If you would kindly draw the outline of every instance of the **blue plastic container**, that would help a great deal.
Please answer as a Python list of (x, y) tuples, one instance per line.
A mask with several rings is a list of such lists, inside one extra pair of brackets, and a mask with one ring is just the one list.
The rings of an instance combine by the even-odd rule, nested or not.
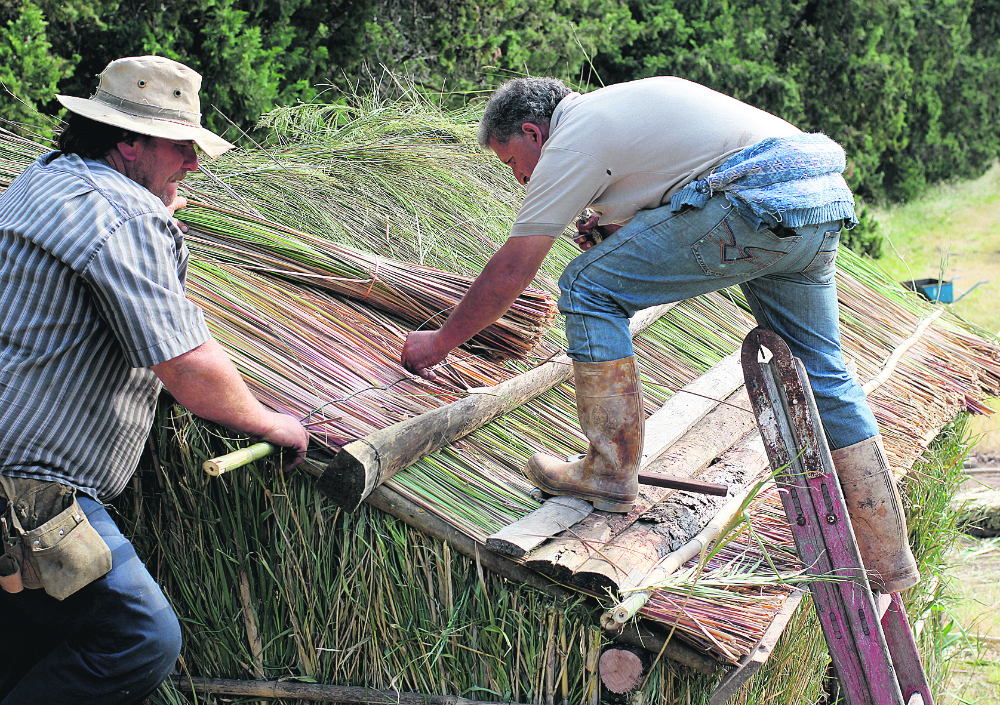
[(944, 281), (937, 279), (921, 279), (901, 283), (905, 288), (915, 291), (928, 300), (933, 302), (950, 303), (954, 303), (954, 294), (953, 281)]

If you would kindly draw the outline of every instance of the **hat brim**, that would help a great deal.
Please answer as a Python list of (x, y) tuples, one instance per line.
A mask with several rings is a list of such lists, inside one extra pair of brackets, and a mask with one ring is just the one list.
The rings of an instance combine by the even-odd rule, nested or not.
[(192, 140), (208, 156), (214, 158), (233, 148), (234, 145), (205, 128), (166, 119), (132, 115), (95, 100), (61, 95), (56, 95), (57, 100), (66, 108), (72, 112), (101, 123), (111, 125), (144, 135), (176, 140)]

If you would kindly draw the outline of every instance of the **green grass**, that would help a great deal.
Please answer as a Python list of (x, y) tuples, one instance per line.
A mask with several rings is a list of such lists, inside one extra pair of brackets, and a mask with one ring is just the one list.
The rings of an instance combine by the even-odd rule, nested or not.
[(995, 165), (979, 179), (938, 186), (928, 192), (923, 198), (905, 205), (874, 209), (874, 214), (886, 239), (883, 256), (877, 264), (898, 281), (943, 277), (944, 281), (953, 280), (956, 300), (979, 281), (986, 281), (951, 306), (959, 315), (993, 333), (1000, 331), (1000, 308), (995, 304), (1000, 293), (1000, 165)]

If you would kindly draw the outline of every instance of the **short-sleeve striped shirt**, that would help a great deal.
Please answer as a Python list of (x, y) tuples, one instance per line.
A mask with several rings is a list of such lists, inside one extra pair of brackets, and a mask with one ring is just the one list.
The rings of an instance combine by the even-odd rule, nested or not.
[(42, 157), (22, 173), (0, 197), (0, 474), (63, 482), (104, 501), (118, 495), (133, 472), (152, 423), (160, 383), (150, 367), (197, 348), (211, 337), (200, 309), (185, 298), (184, 287), (188, 253), (181, 234), (162, 203), (151, 192), (104, 163), (55, 153)]

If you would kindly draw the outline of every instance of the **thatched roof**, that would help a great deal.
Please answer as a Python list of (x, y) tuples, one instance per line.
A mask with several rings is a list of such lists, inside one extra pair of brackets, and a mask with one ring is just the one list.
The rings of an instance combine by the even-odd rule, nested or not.
[[(205, 308), (212, 330), (231, 354), (255, 393), (273, 407), (307, 419), (322, 458), (355, 439), (530, 370), (558, 353), (564, 343), (558, 320), (528, 354), (523, 349), (541, 333), (522, 321), (449, 357), (436, 384), (407, 375), (397, 363), (407, 331), (438, 323), (421, 303), (407, 319), (367, 300), (376, 286), (403, 292), (409, 264), (441, 269), (409, 277), (401, 306), (427, 281), (460, 297), (463, 282), (445, 272), (474, 276), (500, 243), (520, 200), (520, 190), (495, 162), (473, 147), (470, 115), (446, 115), (417, 102), (317, 109), (308, 106), (276, 112), (265, 122), (276, 131), (265, 148), (237, 149), (190, 176), (183, 189), (195, 205), (178, 215), (192, 223), (189, 296)], [(172, 457), (185, 475), (177, 481), (157, 479), (173, 499), (153, 522), (168, 590), (189, 625), (213, 625), (214, 593), (270, 584), (281, 599), (275, 624), (253, 626), (266, 634), (264, 651), (246, 654), (260, 672), (272, 661), (296, 661), (298, 674), (316, 677), (349, 663), (349, 654), (329, 655), (327, 649), (351, 650), (332, 634), (366, 611), (360, 603), (347, 610), (321, 576), (342, 561), (328, 535), (330, 516), (307, 482), (262, 486), (258, 469), (208, 481), (197, 468), (202, 455), (219, 446), (204, 426), (166, 407), (157, 429), (160, 463)], [(889, 282), (870, 264), (844, 251), (838, 277), (844, 345), (862, 383), (877, 380), (895, 350), (910, 345), (869, 397), (895, 469), (906, 472), (942, 427), (961, 411), (983, 411), (982, 398), (1000, 393), (1000, 346), (947, 312), (910, 340), (935, 308)], [(486, 537), (538, 507), (520, 470), (533, 452), (579, 453), (586, 445), (576, 421), (572, 384), (567, 382), (396, 474), (378, 497), (378, 506), (422, 527), (431, 526), (456, 549), (511, 576), (533, 575), (531, 557), (486, 559)], [(721, 559), (700, 575), (702, 590), (693, 593), (691, 576), (657, 591), (641, 613), (645, 619), (672, 627), (693, 646), (728, 664), (749, 653), (791, 589), (767, 577), (731, 579), (732, 564)], [(737, 291), (725, 291), (675, 305), (635, 339), (649, 414), (737, 348), (753, 324)], [(737, 422), (718, 435), (706, 460), (688, 463), (686, 471), (710, 479), (720, 472), (733, 484), (754, 484), (763, 469), (737, 477), (724, 459), (744, 464), (740, 442), (756, 432)], [(185, 575), (219, 571), (202, 560), (189, 564), (198, 545), (191, 536), (213, 531), (214, 521), (237, 542), (227, 585), (185, 585)], [(659, 531), (668, 521), (663, 502), (678, 495), (644, 487), (640, 509), (587, 549), (597, 556), (611, 551), (616, 532)], [(775, 557), (791, 546), (772, 492), (763, 491), (750, 512), (758, 535), (769, 536)], [(6, 138), (0, 146), (0, 178), (10, 178), (45, 146)], [(555, 277), (576, 252), (572, 243), (560, 241), (534, 284), (555, 296)], [(394, 567), (414, 591), (437, 584), (420, 571), (451, 570), (428, 564)], [(552, 317), (543, 297), (524, 302), (527, 319)], [(293, 639), (295, 657), (267, 657), (274, 639)], [(414, 660), (386, 654), (366, 657), (407, 672)], [(740, 538), (728, 549), (753, 564), (753, 543)], [(595, 590), (568, 575), (561, 584), (586, 596)], [(236, 511), (202, 503), (213, 493), (238, 505)], [(704, 426), (693, 425), (681, 444), (700, 445)], [(413, 680), (433, 693), (437, 681), (414, 672)], [(149, 516), (141, 495), (135, 495), (136, 517)], [(358, 571), (378, 570), (354, 552)], [(212, 638), (201, 638), (197, 647), (212, 652)], [(259, 513), (269, 529), (247, 523)], [(676, 460), (664, 459), (673, 472), (685, 472)], [(349, 282), (334, 294), (326, 283)], [(740, 404), (738, 395), (719, 408)]]

